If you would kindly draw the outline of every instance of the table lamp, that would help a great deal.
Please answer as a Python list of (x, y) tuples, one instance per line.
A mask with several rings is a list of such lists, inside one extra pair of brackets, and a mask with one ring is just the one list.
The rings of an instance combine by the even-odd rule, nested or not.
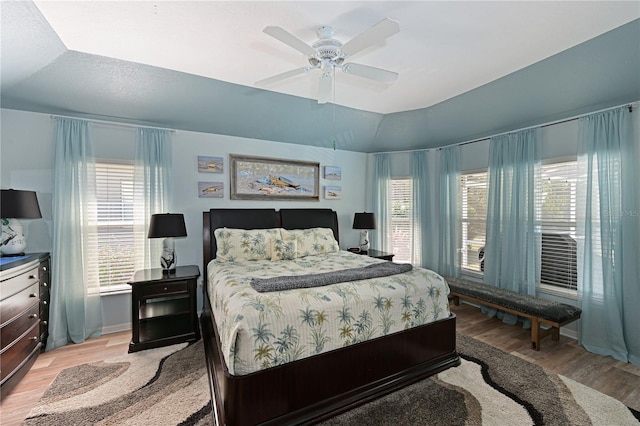
[(38, 219), (42, 217), (37, 198), (36, 193), (32, 191), (17, 190), (11, 189), (5, 190), (1, 190), (0, 207), (0, 215), (2, 222), (2, 234), (0, 244), (0, 254), (3, 256), (19, 256), (23, 255), (26, 247), (26, 240), (23, 233), (23, 227), (18, 219)]
[(361, 229), (360, 246), (360, 250), (366, 253), (369, 249), (368, 230), (376, 229), (376, 226), (374, 213), (369, 213), (364, 212), (360, 213), (355, 213), (354, 218), (353, 225), (353, 229)]
[(154, 214), (151, 216), (148, 233), (148, 238), (165, 238), (163, 241), (163, 249), (160, 260), (161, 266), (165, 274), (175, 273), (177, 258), (175, 251), (175, 243), (172, 237), (185, 237), (187, 234), (183, 214), (177, 214), (166, 213), (162, 214)]

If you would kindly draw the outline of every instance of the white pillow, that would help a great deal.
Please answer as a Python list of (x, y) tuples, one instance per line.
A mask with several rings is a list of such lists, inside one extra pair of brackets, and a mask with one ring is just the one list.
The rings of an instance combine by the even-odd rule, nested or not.
[(339, 246), (330, 228), (312, 228), (308, 229), (302, 229), (290, 230), (282, 229), (281, 232), (283, 241), (295, 241), (297, 246), (296, 249), (296, 257), (300, 257), (335, 252), (339, 251)]
[(272, 257), (272, 239), (281, 239), (280, 228), (264, 229), (254, 229), (250, 230), (227, 228), (219, 228), (214, 231), (217, 246), (216, 259), (221, 262), (227, 262), (247, 260), (270, 260)]
[(271, 249), (272, 255), (271, 260), (273, 261), (288, 260), (296, 259), (297, 243), (295, 240), (290, 240), (286, 241), (280, 238), (275, 238), (271, 240)]

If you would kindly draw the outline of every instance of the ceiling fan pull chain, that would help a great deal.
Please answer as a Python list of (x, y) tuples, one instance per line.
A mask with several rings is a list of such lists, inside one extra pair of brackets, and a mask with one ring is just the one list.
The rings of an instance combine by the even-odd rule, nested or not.
[(332, 75), (333, 81), (333, 149), (335, 152), (336, 148), (336, 101), (335, 97), (336, 89), (336, 78), (335, 67), (333, 67), (333, 77)]

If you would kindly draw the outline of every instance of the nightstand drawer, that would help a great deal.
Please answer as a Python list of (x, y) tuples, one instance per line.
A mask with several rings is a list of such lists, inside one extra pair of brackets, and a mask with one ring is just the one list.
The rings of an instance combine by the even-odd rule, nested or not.
[(151, 297), (167, 295), (170, 295), (178, 293), (186, 293), (188, 290), (188, 281), (179, 281), (177, 282), (161, 283), (145, 285), (142, 290), (142, 296), (146, 298)]

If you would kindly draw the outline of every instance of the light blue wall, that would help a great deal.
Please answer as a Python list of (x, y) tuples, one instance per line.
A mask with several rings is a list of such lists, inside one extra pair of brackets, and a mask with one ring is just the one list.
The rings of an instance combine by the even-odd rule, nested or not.
[[(366, 170), (367, 154), (354, 152), (221, 135), (184, 131), (178, 131), (172, 135), (174, 193), (171, 212), (184, 213), (188, 237), (175, 240), (179, 264), (197, 264), (202, 269), (202, 212), (212, 208), (257, 208), (330, 208), (336, 210), (340, 225), (340, 243), (343, 248), (357, 244), (360, 235), (351, 228), (353, 213), (364, 209), (365, 197), (363, 181)], [(52, 251), (52, 175), (54, 128), (55, 121), (47, 114), (1, 109), (0, 186), (4, 188), (36, 190), (43, 215), (43, 220), (24, 220), (28, 251)], [(274, 202), (229, 200), (228, 157), (230, 153), (319, 162), (321, 167), (320, 190), (320, 202), (294, 202), (284, 201)], [(134, 159), (135, 129), (94, 122), (93, 129), (96, 157), (114, 159)], [(130, 328), (130, 295), (127, 293), (103, 297), (103, 312), (105, 332)], [(197, 173), (197, 155), (224, 156), (225, 173), (221, 174)], [(197, 181), (220, 181), (224, 182), (225, 198), (198, 198)], [(325, 165), (342, 167), (342, 179), (338, 181), (322, 179), (322, 169)], [(343, 191), (341, 200), (324, 200), (322, 188), (326, 185), (342, 186)], [(201, 306), (201, 295), (199, 291), (199, 306)]]
[[(573, 120), (543, 127), (541, 131), (540, 154), (543, 160), (576, 158), (577, 152), (578, 128), (578, 120)], [(488, 166), (489, 148), (489, 140), (481, 140), (461, 146), (460, 158), (462, 171), (486, 170)], [(398, 178), (410, 176), (410, 152), (390, 153), (391, 175)], [(635, 107), (632, 113), (633, 138), (636, 143), (638, 160), (640, 166), (640, 107)], [(576, 298), (563, 296), (561, 291), (555, 294), (548, 294), (542, 293), (541, 296), (553, 300), (574, 305), (578, 304)], [(431, 205), (431, 216), (429, 222), (429, 226), (436, 234), (438, 229), (437, 199), (433, 199)], [(430, 150), (429, 165), (432, 177), (438, 175), (438, 150)], [(563, 333), (575, 338), (577, 324), (569, 324), (563, 331)], [(437, 194), (438, 183), (436, 178), (430, 181), (433, 194)], [(367, 176), (372, 176), (372, 161), (368, 162)], [(636, 186), (640, 197), (640, 185)], [(367, 203), (371, 202), (370, 195), (367, 199)], [(371, 188), (367, 191), (371, 193)], [(437, 236), (433, 239), (437, 241)]]

